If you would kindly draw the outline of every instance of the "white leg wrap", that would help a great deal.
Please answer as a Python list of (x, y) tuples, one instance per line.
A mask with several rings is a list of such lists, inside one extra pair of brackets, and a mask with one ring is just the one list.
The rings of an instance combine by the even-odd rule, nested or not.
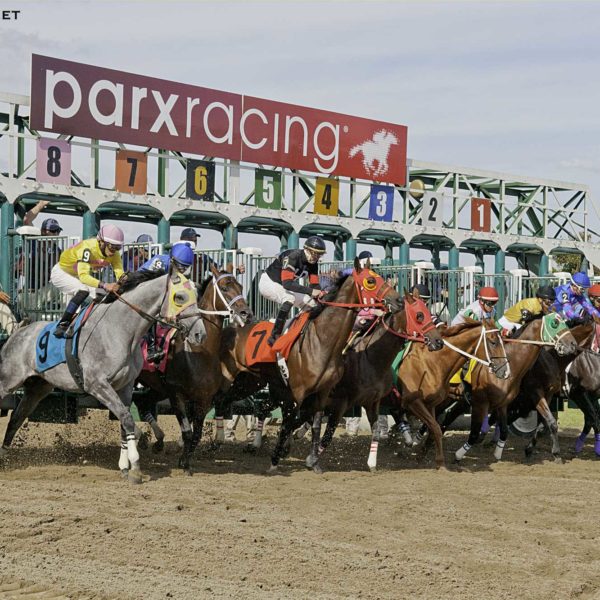
[(263, 432), (262, 421), (259, 420), (255, 436), (252, 445), (256, 448), (260, 448), (262, 445), (262, 440)]
[(224, 434), (223, 417), (216, 417), (216, 441), (223, 442), (224, 442), (225, 439)]
[(119, 468), (121, 471), (129, 469), (129, 462), (127, 444), (122, 441), (121, 446), (120, 456), (118, 464)]
[(372, 439), (371, 443), (369, 455), (367, 463), (370, 470), (376, 469), (377, 463), (377, 454), (379, 441), (373, 440)]
[(498, 440), (494, 452), (494, 456), (498, 461), (501, 460), (504, 447), (505, 447), (506, 442), (501, 440)]
[(463, 459), (471, 448), (471, 446), (468, 442), (464, 442), (466, 443), (460, 448), (456, 451), (455, 456), (456, 460), (459, 461)]
[(413, 446), (413, 438), (411, 434), (410, 426), (406, 422), (402, 421), (399, 426), (399, 430), (403, 437), (404, 441), (407, 446)]
[(127, 448), (128, 458), (131, 465), (132, 469), (139, 468), (139, 455), (135, 438), (135, 434), (129, 434), (127, 437)]

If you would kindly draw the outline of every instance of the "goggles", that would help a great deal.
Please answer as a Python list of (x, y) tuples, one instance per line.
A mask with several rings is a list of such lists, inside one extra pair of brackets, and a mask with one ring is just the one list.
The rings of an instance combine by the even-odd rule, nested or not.
[(495, 307), (498, 302), (498, 300), (489, 300), (481, 299), (482, 304), (483, 304), (490, 307)]
[(120, 245), (116, 245), (111, 243), (105, 242), (105, 247), (109, 250), (113, 252), (117, 252), (121, 250), (122, 248), (122, 246)]

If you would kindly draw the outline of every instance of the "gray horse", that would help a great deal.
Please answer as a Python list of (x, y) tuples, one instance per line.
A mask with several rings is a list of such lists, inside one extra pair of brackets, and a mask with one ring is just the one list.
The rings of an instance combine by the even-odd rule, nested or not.
[(195, 344), (201, 343), (207, 335), (202, 319), (198, 319), (196, 291), (194, 287), (182, 287), (185, 279), (176, 274), (157, 277), (154, 273), (127, 273), (119, 291), (122, 297), (112, 303), (102, 302), (91, 314), (80, 334), (78, 354), (83, 378), (83, 390), (76, 382), (65, 363), (60, 364), (41, 373), (36, 372), (36, 342), (41, 331), (48, 323), (38, 322), (19, 329), (10, 337), (0, 352), (0, 399), (18, 388), (24, 387), (23, 398), (11, 415), (1, 452), (6, 452), (19, 428), (43, 398), (56, 388), (71, 392), (84, 392), (94, 397), (105, 406), (119, 419), (125, 444), (118, 465), (132, 483), (141, 483), (142, 479), (134, 429), (134, 420), (129, 411), (134, 383), (144, 363), (139, 342), (156, 318), (170, 318), (174, 326), (186, 330), (188, 339)]

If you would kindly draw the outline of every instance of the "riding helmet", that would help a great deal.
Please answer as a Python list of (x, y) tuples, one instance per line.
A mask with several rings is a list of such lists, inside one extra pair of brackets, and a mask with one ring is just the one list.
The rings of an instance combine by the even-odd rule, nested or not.
[(317, 253), (322, 254), (326, 253), (326, 248), (325, 244), (323, 240), (317, 236), (310, 236), (306, 241), (304, 245), (304, 249), (310, 250)]
[(600, 297), (600, 284), (594, 284), (589, 288), (588, 292), (588, 296), (591, 297)]
[(556, 299), (556, 293), (553, 287), (549, 286), (541, 286), (536, 293), (536, 297), (539, 298), (550, 300), (554, 302)]
[(426, 301), (430, 299), (431, 299), (431, 293), (427, 285), (426, 285), (422, 283), (418, 283), (420, 284), (416, 284), (413, 288), (413, 292), (414, 290), (418, 291), (420, 298)]
[(499, 295), (497, 291), (494, 287), (482, 287), (479, 291), (478, 297), (483, 300), (499, 301)]
[(171, 259), (180, 265), (187, 267), (191, 266), (194, 261), (194, 252), (191, 247), (186, 244), (175, 244), (171, 250)]
[(115, 225), (109, 224), (101, 227), (97, 235), (97, 239), (104, 242), (115, 245), (122, 246), (124, 242), (124, 234), (122, 230)]
[(360, 260), (365, 260), (369, 258), (373, 258), (373, 255), (370, 251), (366, 250), (361, 252), (360, 252), (357, 258)]
[(571, 276), (571, 282), (581, 288), (585, 288), (585, 289), (589, 288), (591, 284), (588, 275), (584, 272), (577, 272)]
[(151, 235), (147, 234), (141, 234), (136, 238), (136, 243), (153, 243), (153, 239)]

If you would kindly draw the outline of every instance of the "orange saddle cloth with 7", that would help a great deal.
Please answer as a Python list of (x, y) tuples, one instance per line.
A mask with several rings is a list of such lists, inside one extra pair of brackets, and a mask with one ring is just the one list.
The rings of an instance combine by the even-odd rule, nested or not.
[(261, 321), (254, 326), (247, 339), (245, 351), (247, 366), (252, 366), (259, 363), (272, 363), (276, 362), (276, 354), (278, 353), (287, 359), (294, 343), (297, 339), (307, 323), (309, 316), (309, 312), (304, 312), (297, 316), (293, 321), (287, 331), (278, 338), (273, 346), (269, 346), (267, 341), (272, 331), (274, 324), (268, 321)]

